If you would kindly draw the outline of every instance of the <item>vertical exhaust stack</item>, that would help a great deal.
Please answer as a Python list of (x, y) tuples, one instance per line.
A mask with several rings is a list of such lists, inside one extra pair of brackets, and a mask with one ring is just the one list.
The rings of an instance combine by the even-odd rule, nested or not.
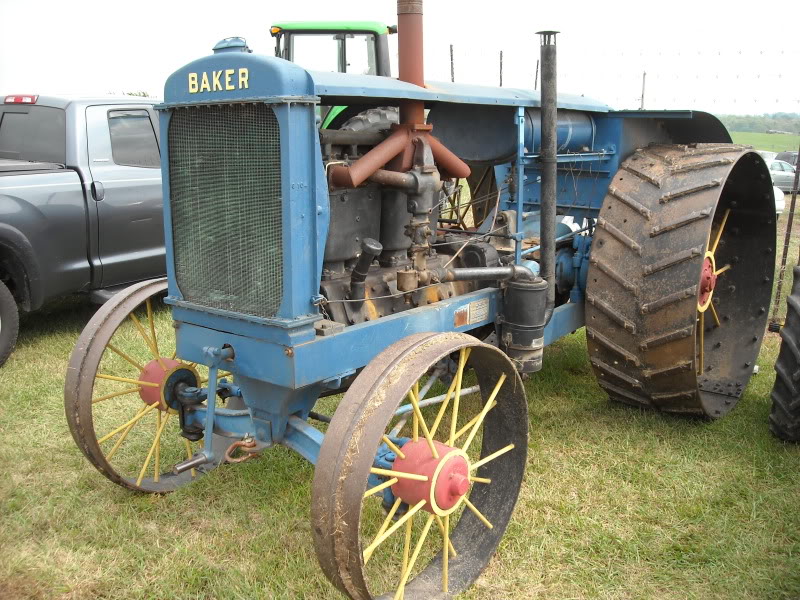
[[(398, 0), (397, 5), (398, 27), (399, 79), (424, 88), (423, 13), (423, 0)], [(424, 104), (420, 101), (409, 101), (403, 103), (400, 108), (400, 124), (424, 124)]]
[(548, 282), (546, 322), (550, 320), (555, 302), (555, 246), (557, 175), (557, 74), (556, 31), (540, 31), (541, 52), (541, 140), (540, 161), (542, 165), (541, 194), (541, 277)]

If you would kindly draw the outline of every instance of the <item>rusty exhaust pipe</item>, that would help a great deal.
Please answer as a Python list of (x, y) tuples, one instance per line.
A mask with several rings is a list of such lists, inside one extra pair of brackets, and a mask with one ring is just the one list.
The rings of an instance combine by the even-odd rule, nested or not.
[[(357, 187), (392, 160), (389, 169), (393, 171), (406, 172), (412, 168), (415, 140), (429, 143), (435, 161), (444, 177), (467, 178), (470, 174), (470, 167), (430, 134), (432, 126), (425, 124), (424, 102), (420, 100), (405, 100), (400, 103), (400, 126), (394, 126), (391, 135), (350, 166), (335, 165), (330, 170), (330, 180), (336, 186), (349, 188)], [(399, 80), (424, 88), (423, 35), (423, 0), (397, 0), (398, 26)], [(386, 179), (385, 173), (378, 177)]]
[[(397, 5), (398, 27), (399, 79), (424, 88), (423, 13), (423, 0), (398, 0)], [(400, 124), (424, 124), (424, 103), (420, 101), (407, 101), (400, 105)]]

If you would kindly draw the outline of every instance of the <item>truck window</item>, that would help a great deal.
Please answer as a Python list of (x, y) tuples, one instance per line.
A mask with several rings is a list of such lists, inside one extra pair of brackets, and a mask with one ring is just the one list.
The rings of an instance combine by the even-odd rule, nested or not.
[(118, 165), (148, 168), (160, 168), (160, 154), (153, 127), (148, 112), (144, 110), (113, 110), (108, 112), (108, 118), (112, 150), (113, 161)]
[(63, 109), (41, 106), (0, 106), (0, 158), (57, 163), (66, 164), (66, 115)]

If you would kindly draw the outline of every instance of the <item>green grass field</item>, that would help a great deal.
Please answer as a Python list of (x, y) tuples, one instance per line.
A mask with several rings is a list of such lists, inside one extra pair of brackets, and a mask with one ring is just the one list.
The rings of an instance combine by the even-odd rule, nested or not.
[[(777, 442), (768, 432), (769, 397), (779, 337), (768, 334), (759, 361), (759, 368), (737, 409), (724, 420), (713, 423), (640, 411), (609, 403), (593, 380), (582, 330), (547, 348), (544, 370), (527, 382), (531, 429), (527, 475), (515, 515), (489, 568), (462, 598), (474, 600), (586, 599), (800, 599), (800, 447)], [(313, 467), (288, 450), (279, 447), (248, 463), (225, 466), (168, 496), (133, 494), (107, 481), (85, 460), (73, 442), (64, 419), (62, 394), (66, 361), (92, 309), (79, 300), (69, 300), (24, 319), (18, 349), (0, 373), (3, 394), (0, 424), (0, 598), (215, 599), (273, 598), (331, 599), (339, 597), (318, 568), (311, 541), (309, 506)], [(159, 330), (169, 332), (168, 314), (160, 315)], [(789, 258), (797, 256), (797, 239)]]
[(750, 132), (730, 132), (734, 143), (750, 145), (759, 150), (764, 150), (777, 152), (786, 151), (797, 151), (800, 146), (800, 135), (777, 134), (773, 134)]

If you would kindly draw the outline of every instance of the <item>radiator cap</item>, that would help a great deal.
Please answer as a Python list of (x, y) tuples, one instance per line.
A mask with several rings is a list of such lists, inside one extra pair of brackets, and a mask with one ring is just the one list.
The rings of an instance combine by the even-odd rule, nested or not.
[(218, 42), (213, 48), (213, 53), (234, 52), (239, 52), (252, 53), (252, 50), (247, 45), (246, 39), (242, 37), (228, 37)]

